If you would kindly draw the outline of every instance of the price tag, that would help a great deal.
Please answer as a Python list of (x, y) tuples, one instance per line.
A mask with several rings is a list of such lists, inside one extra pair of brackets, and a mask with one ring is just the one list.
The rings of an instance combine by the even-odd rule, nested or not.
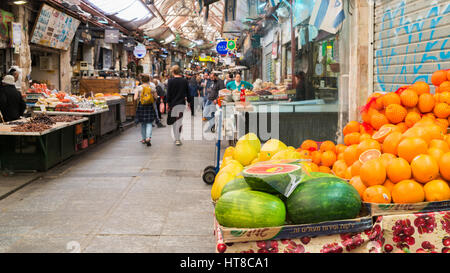
[(46, 108), (45, 105), (40, 105), (40, 110), (45, 113), (46, 112)]

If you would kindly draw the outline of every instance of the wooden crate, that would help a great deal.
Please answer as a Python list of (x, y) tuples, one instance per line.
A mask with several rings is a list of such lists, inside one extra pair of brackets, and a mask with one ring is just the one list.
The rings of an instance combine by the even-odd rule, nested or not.
[(90, 94), (91, 91), (93, 94), (100, 93), (106, 94), (119, 93), (120, 91), (120, 79), (80, 79), (79, 90), (80, 90), (80, 94)]

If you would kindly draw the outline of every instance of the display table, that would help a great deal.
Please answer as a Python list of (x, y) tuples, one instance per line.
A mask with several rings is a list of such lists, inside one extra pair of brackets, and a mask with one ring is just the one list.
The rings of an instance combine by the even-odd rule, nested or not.
[(75, 154), (76, 150), (77, 136), (75, 127), (80, 124), (88, 121), (88, 118), (83, 118), (69, 123), (63, 122), (58, 122), (49, 129), (41, 132), (12, 132), (11, 130), (14, 125), (10, 125), (0, 124), (0, 169), (16, 170), (28, 170), (45, 171)]
[[(230, 119), (234, 116), (235, 136), (236, 139), (250, 132), (255, 133), (261, 140), (266, 141), (271, 138), (279, 139), (287, 145), (297, 147), (306, 139), (313, 139), (317, 141), (323, 141), (327, 140), (336, 141), (336, 136), (338, 121), (339, 106), (335, 104), (325, 104), (320, 100), (312, 101), (290, 102), (250, 102), (250, 107), (239, 107), (234, 103), (228, 103), (224, 104), (224, 117)], [(278, 125), (278, 128), (272, 128), (272, 125)]]
[[(251, 242), (233, 243), (224, 243), (223, 238), (216, 222), (215, 224), (215, 233), (217, 245), (216, 252), (235, 253), (343, 253), (347, 252), (356, 253), (384, 253), (395, 252), (405, 248), (409, 249), (410, 252), (429, 252), (448, 253), (450, 250), (450, 211), (441, 211), (437, 212), (416, 213), (397, 215), (377, 216), (372, 228), (360, 233), (331, 235), (327, 236), (307, 237), (285, 240), (272, 240)], [(393, 232), (398, 229), (397, 233)]]

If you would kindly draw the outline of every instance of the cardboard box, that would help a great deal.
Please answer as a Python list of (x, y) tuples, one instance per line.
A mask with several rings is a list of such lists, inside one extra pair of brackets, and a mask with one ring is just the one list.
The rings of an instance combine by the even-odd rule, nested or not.
[(372, 216), (395, 215), (407, 214), (421, 212), (447, 211), (450, 210), (450, 200), (445, 201), (433, 202), (424, 202), (408, 204), (400, 204), (392, 203), (386, 204), (366, 203), (362, 203), (367, 209)]
[(294, 225), (286, 225), (277, 227), (257, 228), (232, 228), (224, 227), (217, 223), (216, 218), (215, 220), (221, 233), (223, 242), (226, 243), (245, 242), (256, 241), (290, 239), (306, 237), (319, 236), (346, 233), (358, 233), (372, 228), (373, 222), (371, 215), (353, 219), (325, 222), (312, 224)]

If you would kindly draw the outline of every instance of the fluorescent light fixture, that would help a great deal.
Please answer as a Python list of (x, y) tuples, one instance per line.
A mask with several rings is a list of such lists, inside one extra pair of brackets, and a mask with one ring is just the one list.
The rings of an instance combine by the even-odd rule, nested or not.
[(13, 1), (13, 4), (18, 5), (22, 5), (27, 3), (29, 1), (25, 1), (22, 0), (18, 1)]

